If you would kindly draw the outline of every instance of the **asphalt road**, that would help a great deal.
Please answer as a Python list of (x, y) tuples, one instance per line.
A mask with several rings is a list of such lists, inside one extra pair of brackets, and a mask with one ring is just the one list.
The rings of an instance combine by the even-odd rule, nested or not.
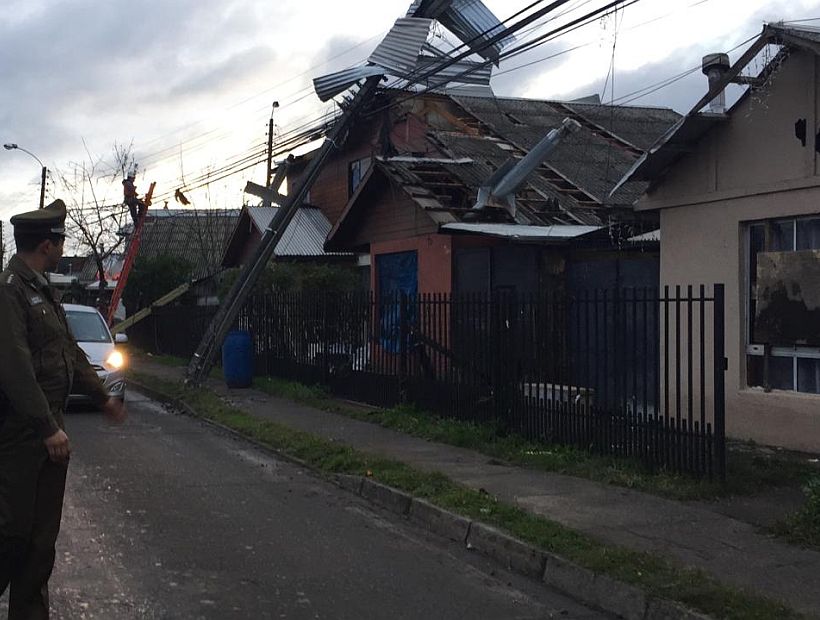
[(73, 447), (63, 525), (52, 584), (53, 618), (189, 618), (467, 619), (604, 618), (532, 580), (510, 574), (454, 543), (441, 540), (317, 478), (301, 468), (276, 459), (248, 443), (172, 411), (132, 391), (128, 398), (129, 420), (124, 427), (109, 427), (97, 412), (70, 412), (67, 424)]

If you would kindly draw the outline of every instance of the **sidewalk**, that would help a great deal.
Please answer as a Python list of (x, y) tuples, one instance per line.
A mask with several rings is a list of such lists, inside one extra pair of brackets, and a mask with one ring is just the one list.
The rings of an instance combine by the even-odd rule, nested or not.
[[(455, 482), (477, 490), (481, 489), (508, 502), (614, 545), (673, 558), (685, 565), (699, 569), (721, 581), (754, 593), (783, 601), (804, 614), (820, 617), (820, 553), (787, 545), (758, 532), (754, 526), (720, 514), (700, 504), (674, 501), (643, 493), (574, 477), (498, 464), (480, 453), (411, 437), (383, 427), (301, 405), (254, 390), (228, 390), (222, 381), (209, 379), (205, 385), (245, 412), (299, 430), (348, 445), (356, 449), (401, 461), (421, 470), (442, 472)], [(139, 372), (169, 379), (181, 379), (185, 369), (141, 361), (135, 369)]]

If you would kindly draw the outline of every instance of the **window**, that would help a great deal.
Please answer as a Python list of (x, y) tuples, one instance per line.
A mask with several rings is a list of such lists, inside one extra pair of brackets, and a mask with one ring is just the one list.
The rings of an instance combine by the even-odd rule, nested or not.
[(352, 161), (349, 165), (349, 196), (352, 196), (368, 171), (371, 165), (372, 157), (366, 157)]
[[(820, 394), (820, 322), (820, 308), (813, 308), (802, 301), (801, 278), (807, 273), (805, 281), (811, 282), (820, 268), (820, 216), (749, 223), (747, 233), (747, 319), (746, 324), (747, 384), (764, 388)], [(777, 287), (783, 292), (777, 297)]]
[(109, 330), (100, 315), (96, 312), (70, 311), (66, 311), (66, 316), (71, 333), (78, 342), (107, 343), (112, 341)]

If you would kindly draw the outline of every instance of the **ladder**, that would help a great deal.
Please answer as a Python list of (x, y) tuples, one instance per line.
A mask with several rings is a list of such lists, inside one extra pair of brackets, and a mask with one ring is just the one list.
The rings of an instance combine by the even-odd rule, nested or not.
[(148, 191), (143, 198), (143, 202), (145, 206), (140, 213), (133, 234), (129, 240), (123, 265), (109, 304), (107, 320), (110, 327), (113, 324), (114, 316), (120, 301), (132, 267), (139, 249), (144, 221), (152, 200), (152, 196), (156, 183), (152, 181)]

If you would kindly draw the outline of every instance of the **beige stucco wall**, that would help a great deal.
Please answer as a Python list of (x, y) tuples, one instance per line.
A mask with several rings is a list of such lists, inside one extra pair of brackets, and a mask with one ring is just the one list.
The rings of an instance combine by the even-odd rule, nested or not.
[[(820, 179), (817, 175), (819, 159), (814, 149), (814, 137), (818, 130), (817, 64), (814, 54), (794, 53), (775, 76), (765, 93), (747, 98), (732, 113), (729, 120), (707, 134), (694, 151), (683, 158), (657, 188), (640, 201), (639, 209), (661, 209), (661, 284), (726, 284), (726, 352), (729, 364), (726, 379), (727, 431), (730, 436), (801, 450), (820, 451), (820, 396), (778, 391), (768, 393), (746, 386), (745, 323), (745, 224), (749, 221), (820, 213)], [(799, 118), (807, 118), (808, 138), (805, 148), (795, 136), (794, 123)]]

